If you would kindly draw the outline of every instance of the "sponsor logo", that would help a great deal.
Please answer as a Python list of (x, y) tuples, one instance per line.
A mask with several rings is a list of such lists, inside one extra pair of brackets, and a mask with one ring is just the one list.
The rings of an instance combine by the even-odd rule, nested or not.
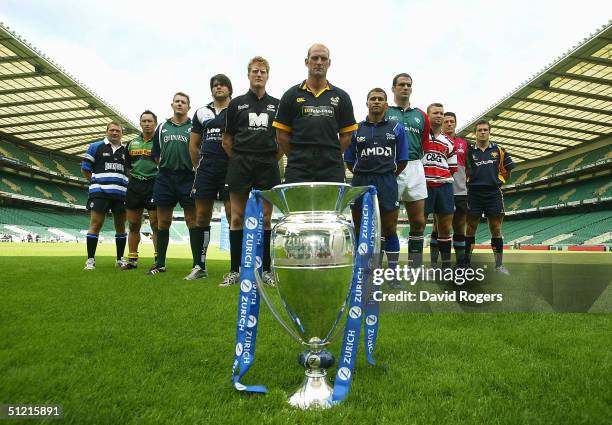
[(366, 137), (364, 136), (358, 136), (356, 139), (358, 143), (360, 142), (364, 142), (366, 141)]
[(90, 203), (89, 205), (91, 209), (92, 208), (94, 207), (94, 202), (93, 201), (91, 202)]
[(354, 319), (356, 319), (360, 317), (361, 315), (361, 308), (357, 306), (355, 306), (351, 308), (349, 312), (349, 316)]
[(249, 107), (249, 105), (247, 104), (242, 104), (244, 105), (240, 105), (236, 108), (239, 110), (245, 109)]
[(340, 99), (337, 95), (336, 97), (331, 97), (330, 100), (331, 105), (335, 106), (339, 106), (338, 105)]
[(390, 133), (386, 133), (386, 140), (394, 140), (395, 138), (395, 134)]
[(163, 130), (162, 128), (162, 133), (168, 132), (166, 131), (168, 130), (164, 128)]
[(420, 124), (421, 121), (420, 120), (418, 117), (415, 117), (414, 119), (417, 124)]
[(271, 105), (267, 105), (267, 110), (271, 111), (275, 111), (275, 105), (269, 104)]
[(304, 98), (300, 97), (299, 97), (296, 99), (296, 103), (301, 103), (307, 101)]
[(258, 220), (254, 217), (247, 217), (247, 218), (245, 221), (245, 225), (249, 230), (253, 230), (257, 227), (258, 223)]
[(247, 326), (248, 328), (252, 328), (256, 326), (257, 324), (257, 320), (255, 316), (251, 315), (249, 315), (248, 322), (247, 321)]
[(252, 283), (248, 279), (244, 279), (241, 283), (241, 291), (247, 293), (249, 293), (252, 289)]
[(255, 258), (255, 266), (258, 270), (262, 265), (262, 261), (261, 257), (257, 256)]
[(442, 163), (443, 161), (443, 157), (441, 154), (437, 153), (432, 153), (430, 152), (425, 155), (426, 160), (428, 161)]
[(207, 134), (216, 133), (221, 133), (221, 129), (219, 128), (208, 128), (207, 130)]
[(475, 165), (478, 166), (492, 164), (496, 163), (495, 162), (494, 160), (483, 160), (485, 161), (481, 161), (475, 162)]
[(109, 153), (103, 153), (103, 157), (109, 157), (112, 155)]
[(360, 155), (361, 157), (378, 156), (391, 157), (393, 152), (392, 147), (386, 147), (377, 146), (373, 147), (369, 147), (362, 150)]
[(325, 117), (329, 117), (334, 118), (334, 108), (327, 106), (302, 106), (302, 115), (304, 116)]
[(235, 352), (237, 356), (241, 356), (243, 352), (243, 346), (241, 342), (237, 343), (235, 350)]
[(338, 370), (338, 378), (345, 381), (349, 380), (351, 376), (351, 372), (347, 367), (343, 367)]
[(377, 317), (374, 315), (370, 315), (366, 317), (366, 324), (370, 326), (372, 326), (376, 324), (377, 322)]
[(246, 390), (247, 388), (247, 387), (237, 382), (234, 385), (237, 390), (242, 391)]
[(358, 253), (361, 255), (365, 255), (367, 252), (368, 247), (367, 243), (364, 242), (360, 244), (358, 248)]
[(268, 125), (269, 117), (267, 113), (255, 114), (257, 113), (250, 113), (248, 114), (249, 118), (249, 127), (266, 127), (267, 129)]
[(491, 155), (492, 158), (496, 159), (498, 155), (498, 153), (496, 152), (492, 152)]

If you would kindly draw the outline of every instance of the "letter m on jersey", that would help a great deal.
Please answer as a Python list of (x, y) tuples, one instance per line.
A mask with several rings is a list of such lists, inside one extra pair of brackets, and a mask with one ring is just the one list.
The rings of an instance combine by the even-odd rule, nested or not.
[(252, 127), (268, 127), (268, 121), (269, 117), (267, 113), (255, 114), (257, 113), (249, 113), (249, 126)]

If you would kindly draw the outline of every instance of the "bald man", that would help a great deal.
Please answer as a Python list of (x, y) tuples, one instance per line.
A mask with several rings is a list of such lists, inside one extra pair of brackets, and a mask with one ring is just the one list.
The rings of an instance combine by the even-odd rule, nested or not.
[(309, 48), (305, 62), (308, 72), (307, 79), (287, 90), (281, 99), (275, 120), (272, 125), (276, 128), (276, 135), (279, 146), (288, 159), (284, 183), (311, 182), (345, 182), (344, 166), (342, 154), (350, 144), (352, 132), (357, 129), (351, 100), (346, 92), (330, 84), (327, 78), (327, 71), (331, 64), (329, 48), (321, 44), (315, 44)]

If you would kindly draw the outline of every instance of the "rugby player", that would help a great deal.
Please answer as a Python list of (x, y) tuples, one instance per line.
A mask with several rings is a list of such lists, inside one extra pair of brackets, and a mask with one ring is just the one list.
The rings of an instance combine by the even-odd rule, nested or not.
[(210, 88), (213, 99), (209, 104), (197, 110), (193, 116), (189, 147), (190, 157), (196, 173), (194, 182), (196, 214), (195, 228), (190, 233), (190, 242), (194, 263), (192, 270), (184, 279), (191, 280), (207, 277), (206, 258), (210, 237), (211, 228), (210, 224), (215, 200), (223, 201), (226, 217), (230, 223), (230, 207), (228, 190), (225, 180), (228, 163), (228, 158), (222, 146), (222, 135), (225, 124), (227, 107), (230, 102), (233, 90), (230, 79), (222, 74), (216, 74), (210, 80)]
[[(189, 153), (189, 143), (192, 125), (191, 120), (187, 115), (190, 108), (190, 99), (188, 95), (182, 92), (177, 92), (173, 97), (171, 105), (174, 115), (158, 126), (153, 138), (152, 156), (158, 164), (159, 169), (154, 188), (154, 200), (157, 209), (158, 225), (157, 248), (157, 260), (147, 273), (151, 275), (166, 272), (166, 255), (169, 242), (169, 229), (172, 223), (173, 211), (178, 202), (183, 209), (185, 221), (190, 233), (190, 237), (194, 237), (195, 221), (195, 202), (191, 195), (194, 178), (193, 166)], [(194, 266), (199, 259), (194, 255), (193, 262)]]
[[(344, 154), (344, 159), (348, 169), (353, 173), (352, 186), (364, 186), (373, 185), (377, 189), (381, 219), (381, 227), (383, 240), (381, 245), (387, 256), (388, 268), (395, 269), (398, 265), (400, 245), (396, 230), (399, 210), (398, 190), (396, 177), (405, 168), (408, 157), (408, 141), (403, 124), (385, 119), (385, 112), (388, 106), (386, 92), (380, 88), (373, 88), (367, 95), (368, 114), (365, 120), (358, 124), (358, 129), (353, 133), (350, 145)], [(361, 198), (351, 207), (355, 230), (360, 228), (362, 202)], [(400, 282), (393, 280), (388, 283), (393, 289), (400, 288)]]
[(157, 117), (153, 112), (146, 110), (140, 115), (140, 124), (142, 132), (139, 136), (128, 143), (126, 147), (126, 164), (129, 175), (129, 181), (126, 194), (126, 202), (127, 220), (129, 225), (128, 242), (128, 258), (121, 270), (128, 270), (137, 268), (138, 256), (138, 248), (140, 241), (140, 232), (144, 210), (147, 208), (152, 235), (154, 250), (156, 246), (157, 232), (157, 214), (155, 205), (153, 201), (153, 189), (158, 166), (151, 157), (152, 140), (157, 124)]
[(468, 198), (468, 205), (465, 254), (465, 263), (469, 266), (471, 258), (471, 251), (475, 242), (476, 230), (483, 213), (487, 218), (491, 236), (491, 246), (494, 253), (496, 271), (508, 275), (508, 271), (503, 264), (503, 247), (502, 226), (504, 211), (503, 196), (500, 187), (510, 178), (511, 172), (515, 165), (505, 149), (490, 141), (491, 124), (485, 120), (480, 120), (475, 124), (476, 141), (475, 145), (469, 145), (467, 154), (466, 163)]
[[(225, 130), (223, 136), (223, 147), (230, 159), (227, 177), (231, 207), (230, 245), (231, 253), (231, 271), (224, 278), (220, 286), (231, 286), (239, 281), (239, 270), (242, 253), (244, 211), (251, 189), (267, 190), (281, 183), (278, 162), (282, 154), (275, 139), (275, 132), (271, 124), (277, 112), (279, 100), (269, 95), (266, 91), (270, 68), (267, 60), (259, 55), (248, 61), (247, 72), (250, 87), (246, 94), (237, 97), (230, 102), (227, 113)], [(263, 279), (269, 286), (274, 284), (270, 268), (270, 247), (272, 206), (268, 201), (264, 201), (264, 236)]]
[(438, 248), (442, 258), (442, 266), (448, 269), (451, 265), (451, 230), (454, 210), (453, 175), (457, 170), (457, 160), (453, 142), (442, 134), (442, 126), (444, 118), (444, 111), (442, 103), (432, 103), (426, 108), (431, 127), (428, 139), (423, 145), (424, 154), (422, 159), (426, 179), (427, 195), (425, 202), (425, 217), (427, 218), (430, 213), (434, 214), (437, 225), (438, 235), (437, 240)]
[(116, 267), (124, 266), (123, 257), (125, 249), (127, 235), (125, 231), (126, 212), (125, 207), (125, 198), (128, 179), (125, 168), (125, 147), (121, 142), (123, 131), (120, 123), (112, 121), (107, 124), (106, 131), (106, 137), (102, 140), (89, 145), (81, 165), (81, 170), (86, 179), (90, 181), (89, 196), (87, 203), (87, 208), (90, 212), (90, 223), (87, 235), (87, 257), (84, 270), (95, 270), (95, 255), (97, 247), (99, 233), (104, 223), (107, 212), (111, 210), (113, 217), (115, 230), (116, 256)]
[(395, 105), (388, 108), (387, 113), (387, 119), (399, 122), (404, 125), (409, 142), (409, 158), (406, 168), (398, 177), (399, 200), (404, 203), (408, 216), (410, 225), (408, 255), (408, 265), (417, 269), (422, 265), (425, 219), (424, 208), (427, 195), (427, 189), (422, 160), (423, 154), (423, 143), (427, 140), (430, 129), (430, 124), (426, 113), (420, 109), (411, 107), (410, 102), (413, 81), (411, 75), (404, 73), (400, 73), (393, 78), (392, 87)]
[(308, 78), (299, 84), (290, 88), (281, 98), (277, 114), (273, 124), (276, 129), (277, 139), (281, 149), (287, 157), (287, 167), (285, 173), (285, 183), (308, 182), (345, 182), (345, 174), (342, 154), (350, 143), (352, 132), (357, 129), (351, 99), (346, 92), (330, 84), (327, 79), (327, 71), (331, 63), (329, 49), (321, 44), (315, 44), (309, 48), (305, 64), (308, 69)]

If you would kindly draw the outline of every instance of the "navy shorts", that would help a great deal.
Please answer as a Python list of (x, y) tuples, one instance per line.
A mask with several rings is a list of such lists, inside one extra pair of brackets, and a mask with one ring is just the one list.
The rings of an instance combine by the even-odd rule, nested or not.
[(105, 214), (110, 211), (115, 215), (123, 214), (126, 212), (125, 201), (124, 199), (93, 197), (94, 198), (89, 198), (86, 206), (87, 210), (91, 211), (92, 210), (101, 213)]
[(471, 215), (481, 217), (484, 212), (486, 217), (504, 215), (504, 211), (503, 196), (500, 188), (496, 188), (489, 190), (478, 190), (468, 189), (468, 214)]
[(467, 202), (467, 195), (456, 195), (454, 196), (455, 204), (455, 214), (467, 214), (468, 209)]
[(438, 214), (453, 214), (455, 210), (455, 201), (452, 183), (446, 183), (439, 186), (427, 186), (427, 197), (425, 200), (425, 214), (428, 215), (431, 213)]
[(153, 199), (155, 204), (159, 207), (175, 207), (178, 202), (182, 208), (191, 208), (195, 207), (195, 200), (191, 196), (194, 180), (194, 172), (187, 172), (160, 170), (155, 182)]
[[(367, 186), (371, 185), (375, 187), (377, 191), (379, 206), (380, 211), (385, 212), (394, 211), (399, 209), (398, 187), (396, 176), (390, 173), (391, 174), (382, 174), (354, 175), (351, 184), (353, 186)], [(362, 209), (362, 199), (361, 197), (350, 207), (353, 208)]]
[(126, 208), (133, 210), (147, 209), (148, 210), (154, 210), (156, 207), (153, 201), (153, 191), (155, 183), (155, 178), (149, 179), (139, 179), (135, 177), (131, 177), (127, 186), (126, 199)]
[(280, 184), (280, 172), (276, 158), (276, 154), (271, 153), (266, 155), (245, 154), (239, 153), (234, 153), (230, 159), (227, 175), (227, 182), (229, 187), (229, 191), (233, 193), (249, 193), (251, 189), (266, 190)]
[(196, 199), (203, 199), (225, 201), (229, 199), (229, 194), (228, 187), (226, 183), (226, 175), (228, 167), (228, 162), (224, 159), (207, 157), (203, 155), (200, 159), (196, 173), (194, 183), (194, 195)]
[(284, 183), (315, 182), (334, 182), (345, 183), (345, 167), (342, 155), (340, 149), (329, 148), (312, 145), (292, 145), (287, 161)]

